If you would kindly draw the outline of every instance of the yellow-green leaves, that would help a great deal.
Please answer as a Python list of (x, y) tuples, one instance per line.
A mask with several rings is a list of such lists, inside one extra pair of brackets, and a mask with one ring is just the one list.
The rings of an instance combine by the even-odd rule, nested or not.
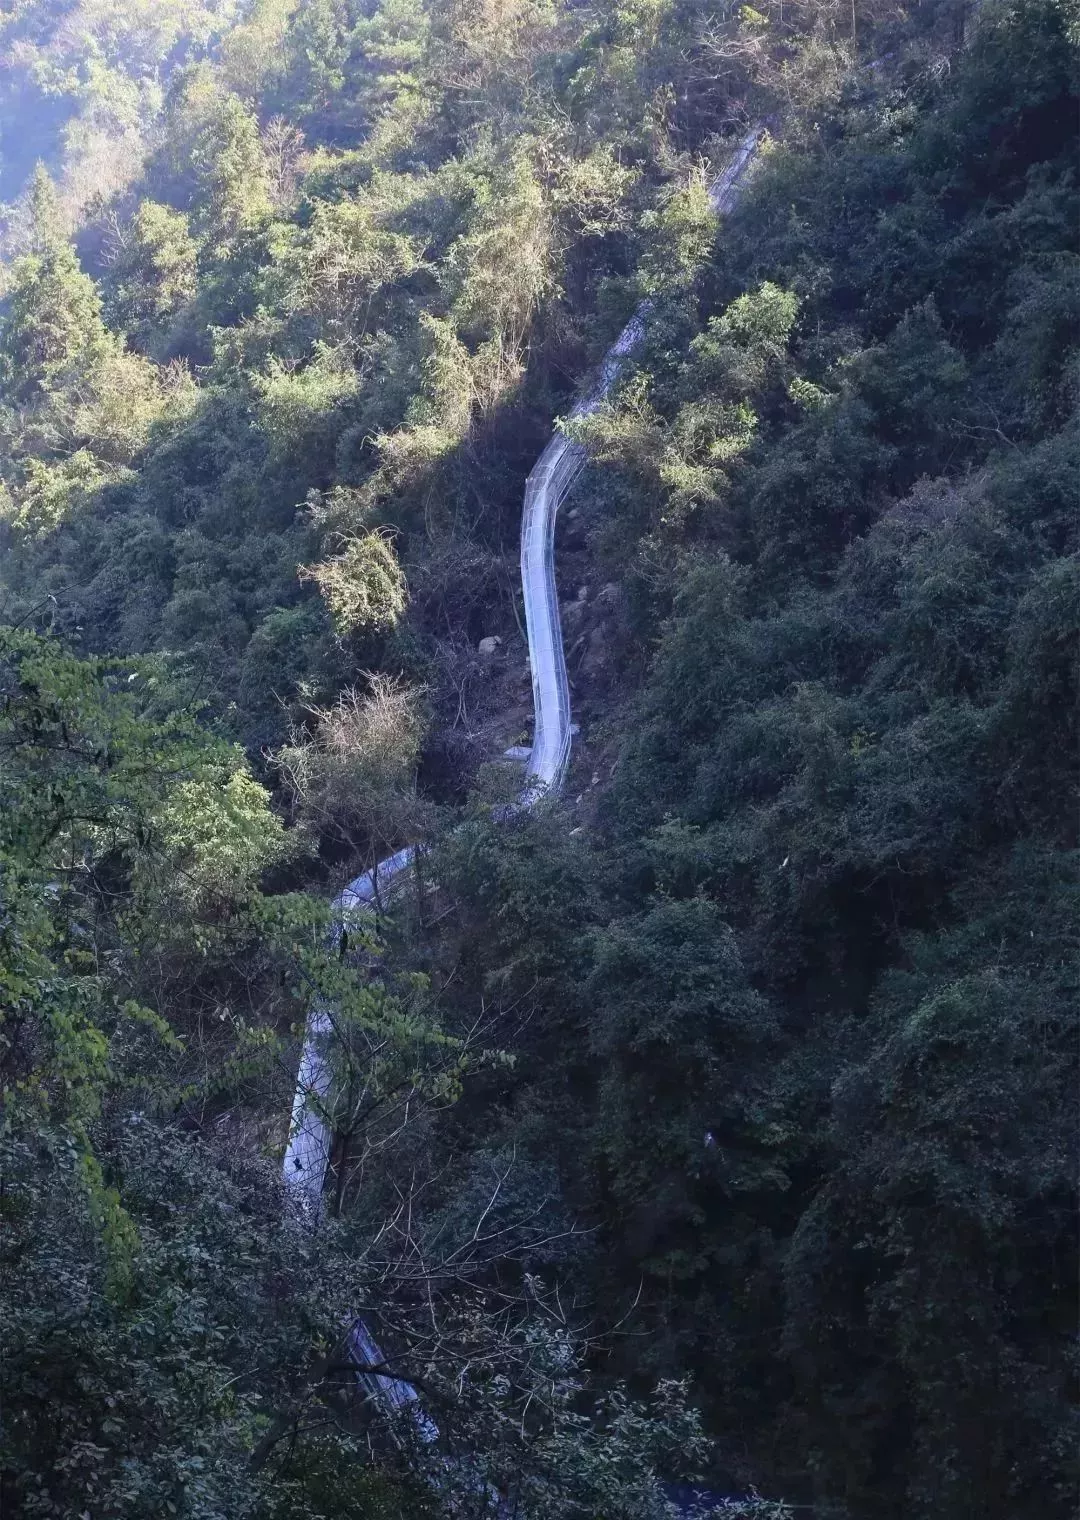
[(317, 583), (339, 632), (345, 634), (361, 629), (389, 629), (395, 626), (406, 606), (405, 580), (390, 539), (383, 533), (373, 531), (362, 536), (350, 535), (343, 538), (341, 552), (318, 564), (302, 568), (301, 576)]
[(477, 183), (476, 206), (468, 229), (450, 247), (441, 277), (455, 322), (474, 352), (474, 372), (481, 406), (493, 407), (520, 378), (523, 350), (533, 317), (540, 303), (554, 289), (554, 241), (551, 211), (528, 152), (520, 149), (511, 160)]
[(141, 201), (129, 224), (117, 230), (108, 271), (106, 311), (112, 325), (117, 325), (144, 341), (162, 333), (196, 295), (197, 244), (191, 233), (187, 215), (147, 197)]
[(132, 1284), (134, 1263), (139, 1244), (138, 1230), (122, 1203), (117, 1190), (106, 1183), (101, 1165), (96, 1156), (87, 1149), (79, 1158), (77, 1172), (85, 1190), (91, 1219), (98, 1231), (105, 1258), (105, 1295), (113, 1304), (122, 1304), (128, 1296)]
[(598, 144), (585, 156), (559, 155), (549, 167), (553, 184), (552, 201), (556, 211), (584, 236), (597, 236), (628, 229), (632, 217), (626, 199), (640, 174), (635, 168), (621, 162), (611, 144)]
[(275, 758), (302, 816), (320, 828), (333, 830), (355, 845), (366, 837), (381, 842), (398, 836), (415, 819), (414, 774), (424, 727), (421, 694), (383, 675), (369, 675), (367, 693), (352, 687), (342, 692), (333, 707), (310, 709), (308, 731), (299, 731)]
[(650, 296), (676, 295), (688, 289), (700, 272), (712, 247), (716, 229), (716, 214), (709, 199), (706, 178), (700, 172), (693, 175), (685, 185), (672, 188), (661, 207), (644, 215), (641, 224), (647, 243), (639, 275), (642, 290)]
[(29, 538), (45, 537), (70, 517), (80, 501), (107, 477), (107, 472), (88, 449), (80, 449), (53, 464), (31, 456), (26, 460), (22, 479), (14, 491), (6, 491), (0, 506), (0, 516)]
[(471, 355), (458, 335), (454, 321), (449, 318), (440, 318), (424, 313), (419, 320), (425, 355), (421, 361), (422, 391), (411, 403), (408, 418), (415, 428), (436, 427), (446, 434), (448, 442), (458, 442), (467, 435), (477, 392)]
[(81, 270), (74, 249), (45, 225), (38, 235), (39, 251), (15, 262), (0, 327), (0, 399), (12, 407), (3, 467), (11, 504), (4, 515), (32, 538), (50, 532), (63, 522), (91, 488), (116, 481), (145, 445), (154, 424), (167, 416), (181, 416), (193, 398), (193, 385), (181, 364), (159, 369), (141, 355), (130, 352), (104, 325), (100, 298), (93, 281)]
[(798, 313), (798, 300), (795, 294), (768, 281), (734, 300), (720, 315), (710, 319), (707, 330), (691, 343), (686, 369), (688, 383), (696, 387), (717, 389), (727, 396), (742, 396), (763, 386), (777, 366), (785, 359)]
[(149, 1045), (177, 1054), (179, 1047), (160, 1011), (131, 994), (138, 956), (212, 941), (221, 923), (240, 911), (256, 890), (261, 872), (281, 859), (285, 849), (283, 826), (270, 810), (266, 791), (249, 775), (241, 752), (199, 731), (189, 717), (174, 715), (156, 721), (146, 711), (153, 698), (137, 672), (114, 663), (80, 661), (30, 633), (0, 629), (0, 1042), (6, 1096), (17, 1100), (7, 1119), (38, 1112), (67, 1127), (84, 1151), (106, 1095), (126, 1083), (129, 1059), (149, 1073), (157, 1060), (144, 1061)]
[[(268, 443), (271, 460), (291, 461), (312, 440), (332, 426), (339, 411), (356, 398), (360, 390), (360, 379), (348, 346), (335, 347), (317, 340), (310, 361), (301, 368), (272, 358), (263, 373), (252, 376), (253, 387), (259, 400), (259, 426)], [(231, 332), (220, 333), (223, 360), (228, 363)], [(238, 337), (242, 344), (250, 329), (241, 327)]]
[(263, 872), (281, 859), (287, 849), (281, 822), (270, 810), (266, 790), (247, 773), (239, 753), (235, 754), (232, 773), (216, 768), (182, 781), (172, 789), (156, 820), (161, 837), (162, 865), (179, 900), (193, 910), (233, 902), (251, 893)]
[(6, 305), (0, 330), (0, 396), (18, 406), (40, 405), (57, 392), (74, 384), (93, 370), (111, 344), (102, 320), (100, 301), (93, 281), (81, 271), (73, 247), (57, 240), (38, 253), (25, 256), (16, 263), (6, 294)]
[(280, 227), (275, 234), (275, 266), (267, 278), (266, 292), (285, 315), (313, 323), (315, 335), (332, 342), (361, 340), (379, 311), (378, 297), (396, 282), (414, 272), (422, 265), (423, 245), (418, 239), (395, 229), (393, 222), (395, 207), (391, 194), (385, 199), (376, 191), (337, 201), (317, 200), (309, 225)]

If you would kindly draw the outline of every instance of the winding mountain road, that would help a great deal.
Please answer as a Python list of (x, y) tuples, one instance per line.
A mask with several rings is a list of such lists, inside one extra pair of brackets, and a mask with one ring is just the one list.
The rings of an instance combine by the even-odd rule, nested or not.
[[(584, 447), (556, 431), (526, 481), (521, 533), (521, 575), (534, 701), (534, 735), (519, 806), (530, 807), (560, 788), (569, 762), (572, 737), (570, 699), (554, 568), (554, 531), (558, 511), (587, 460)], [(326, 1118), (334, 1079), (328, 1048), (334, 1030), (329, 1009), (316, 1005), (309, 1014), (293, 1103), (290, 1133), (283, 1166), (285, 1184), (305, 1217), (318, 1220), (333, 1134)], [(416, 858), (416, 846), (410, 844), (349, 883), (332, 903), (336, 922), (343, 925), (349, 914), (368, 910), (393, 893), (394, 887)], [(570, 413), (571, 421), (596, 411), (608, 395), (633, 351), (641, 344), (652, 302), (643, 302), (603, 360), (595, 385)], [(764, 133), (756, 126), (744, 139), (708, 192), (712, 205), (721, 214), (732, 209)], [(418, 1397), (410, 1384), (380, 1375), (373, 1390), (396, 1407), (414, 1406)], [(359, 1320), (350, 1332), (355, 1361), (362, 1366), (382, 1361), (377, 1345)]]

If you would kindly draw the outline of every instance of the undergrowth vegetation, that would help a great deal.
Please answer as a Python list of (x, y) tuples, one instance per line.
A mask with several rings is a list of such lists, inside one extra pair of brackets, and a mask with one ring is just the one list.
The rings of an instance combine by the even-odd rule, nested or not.
[[(681, 1), (442, 0), (15, 0), (0, 18), (3, 244), (0, 272), (0, 1064), (3, 1098), (0, 1500), (10, 1515), (293, 1519), (486, 1514), (643, 1520), (690, 1512), (683, 1480), (733, 1498), (725, 1514), (853, 1520), (1047, 1520), (1075, 1501), (1077, 654), (1080, 643), (1076, 74), (1080, 24), (1072, 0), (775, 3), (704, 11)], [(642, 299), (648, 333), (602, 408), (571, 426), (590, 456), (557, 547), (567, 643), (581, 735), (565, 799), (507, 819), (489, 806), (514, 786), (488, 761), (527, 738), (516, 560), (523, 482), (552, 427)], [(334, 1152), (320, 1229), (289, 1211), (280, 1180), (300, 1028), (312, 1005), (332, 1009)], [(418, 838), (414, 889), (336, 946), (326, 900), (348, 875)], [(422, 1402), (441, 1436), (358, 1397), (341, 1331), (360, 1310)], [(765, 134), (736, 212), (718, 222), (707, 184), (754, 122)]]

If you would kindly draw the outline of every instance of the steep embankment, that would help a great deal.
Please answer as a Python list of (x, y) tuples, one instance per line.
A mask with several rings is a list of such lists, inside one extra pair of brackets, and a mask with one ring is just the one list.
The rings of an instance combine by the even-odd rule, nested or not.
[[(598, 1227), (596, 1256), (581, 1276), (597, 1303), (635, 1306), (640, 1334), (614, 1355), (640, 1375), (690, 1368), (707, 1395), (730, 1467), (795, 1498), (841, 1504), (857, 1515), (1065, 1513), (1072, 1485), (1067, 1338), (1074, 1323), (1070, 1093), (1075, 1079), (1076, 943), (1077, 331), (1074, 150), (1076, 51), (1056, 8), (983, 8), (949, 70), (921, 71), (907, 58), (850, 82), (813, 119), (801, 115), (701, 264), (693, 302), (667, 304), (620, 396), (588, 426), (594, 469), (575, 498), (596, 578), (620, 588), (607, 610), (607, 741), (619, 760), (595, 829), (565, 846), (540, 824), (501, 845), (475, 835), (452, 859), (461, 908), (440, 964), (463, 1000), (498, 996), (511, 1029), (528, 1020), (514, 1075), (476, 1115), (469, 1138), (482, 1154), (529, 1153), (537, 1192), (555, 1155), (563, 1191)], [(618, 700), (645, 668), (638, 696)]]
[[(534, 699), (533, 740), (525, 768), (525, 786), (519, 806), (529, 807), (559, 793), (569, 760), (572, 741), (570, 694), (555, 578), (554, 545), (556, 516), (588, 457), (582, 444), (557, 432), (531, 471), (526, 484), (521, 527), (521, 580)], [(302, 1052), (283, 1168), (286, 1183), (317, 1215), (334, 1136), (328, 1108), (334, 1073), (324, 1048), (332, 1029), (332, 1012), (318, 1007), (310, 1014)], [(350, 882), (334, 900), (334, 911), (347, 927), (351, 913), (367, 913), (394, 894), (396, 881), (413, 865), (417, 847), (407, 845)], [(642, 344), (652, 303), (647, 301), (639, 308), (602, 361), (597, 381), (569, 415), (570, 424), (594, 415), (615, 387), (629, 359)], [(764, 130), (756, 126), (744, 139), (721, 174), (709, 185), (709, 202), (720, 216), (733, 208)]]
[[(610, 1387), (690, 1377), (721, 1487), (757, 1486), (857, 1520), (1038, 1520), (1071, 1512), (1071, 1334), (1074, 1327), (1077, 482), (1076, 26), (1058, 0), (890, 7), (764, 3), (713, 22), (696, 6), (275, 3), (255, 5), (221, 53), (175, 75), (138, 177), (70, 247), (52, 186), (38, 178), (0, 326), (4, 615), (0, 833), (5, 1209), (27, 1294), (4, 1319), (2, 1500), (143, 1518), (176, 1507), (278, 1520), (397, 1505), (424, 1460), (371, 1436), (360, 1498), (352, 1427), (332, 1422), (335, 1367), (316, 1356), (359, 1304), (456, 1447), (483, 1454), (489, 1481), (541, 1515), (662, 1513), (656, 1471), (700, 1443), (676, 1389), (641, 1407)], [(527, 700), (513, 594), (523, 483), (572, 391), (644, 299), (648, 326), (604, 404), (572, 424), (592, 463), (575, 484), (566, 642), (591, 796), (492, 816), (506, 788), (469, 798), (502, 711)], [(316, 1248), (284, 1231), (266, 1148), (282, 1132), (295, 1066), (291, 1028), (318, 1001), (339, 1011), (341, 1186)], [(430, 840), (439, 893), (388, 919), (376, 977), (329, 953), (328, 885), (411, 839)], [(735, 214), (716, 225), (696, 162), (775, 109), (785, 124)], [(137, 29), (201, 7), (25, 0), (19, 21)], [(558, 771), (567, 721), (555, 664), (535, 661), (539, 690), (535, 763)], [(85, 665), (26, 631), (45, 620), (74, 650), (153, 657), (143, 668)], [(239, 753), (183, 713), (199, 701), (275, 788), (278, 816)], [(538, 615), (558, 631), (541, 532)]]

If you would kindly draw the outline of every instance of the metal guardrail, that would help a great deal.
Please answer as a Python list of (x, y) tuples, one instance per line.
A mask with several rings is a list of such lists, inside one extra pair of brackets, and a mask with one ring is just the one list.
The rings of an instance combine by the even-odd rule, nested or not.
[[(570, 696), (554, 570), (554, 530), (558, 511), (586, 462), (586, 449), (561, 433), (554, 434), (526, 481), (521, 533), (521, 574), (534, 702), (534, 736), (519, 806), (530, 807), (560, 788), (568, 766), (572, 740)], [(316, 1004), (308, 1016), (283, 1167), (284, 1181), (302, 1214), (317, 1221), (333, 1139), (327, 1116), (333, 1085), (333, 1071), (327, 1047), (333, 1032), (332, 1016), (324, 1005)], [(410, 844), (348, 883), (333, 903), (339, 936), (350, 913), (368, 912), (390, 898), (417, 856), (417, 846)], [(652, 301), (641, 304), (602, 361), (595, 384), (570, 412), (571, 420), (592, 414), (600, 407), (643, 338)], [(729, 163), (708, 190), (715, 211), (730, 211), (764, 132), (756, 126), (742, 141)], [(410, 1384), (385, 1374), (360, 1375), (365, 1387), (398, 1411), (414, 1405), (418, 1426), (425, 1438), (434, 1439), (438, 1431), (420, 1410), (416, 1393)], [(357, 1320), (349, 1331), (349, 1345), (358, 1364), (369, 1367), (383, 1362), (380, 1350), (362, 1321)]]

